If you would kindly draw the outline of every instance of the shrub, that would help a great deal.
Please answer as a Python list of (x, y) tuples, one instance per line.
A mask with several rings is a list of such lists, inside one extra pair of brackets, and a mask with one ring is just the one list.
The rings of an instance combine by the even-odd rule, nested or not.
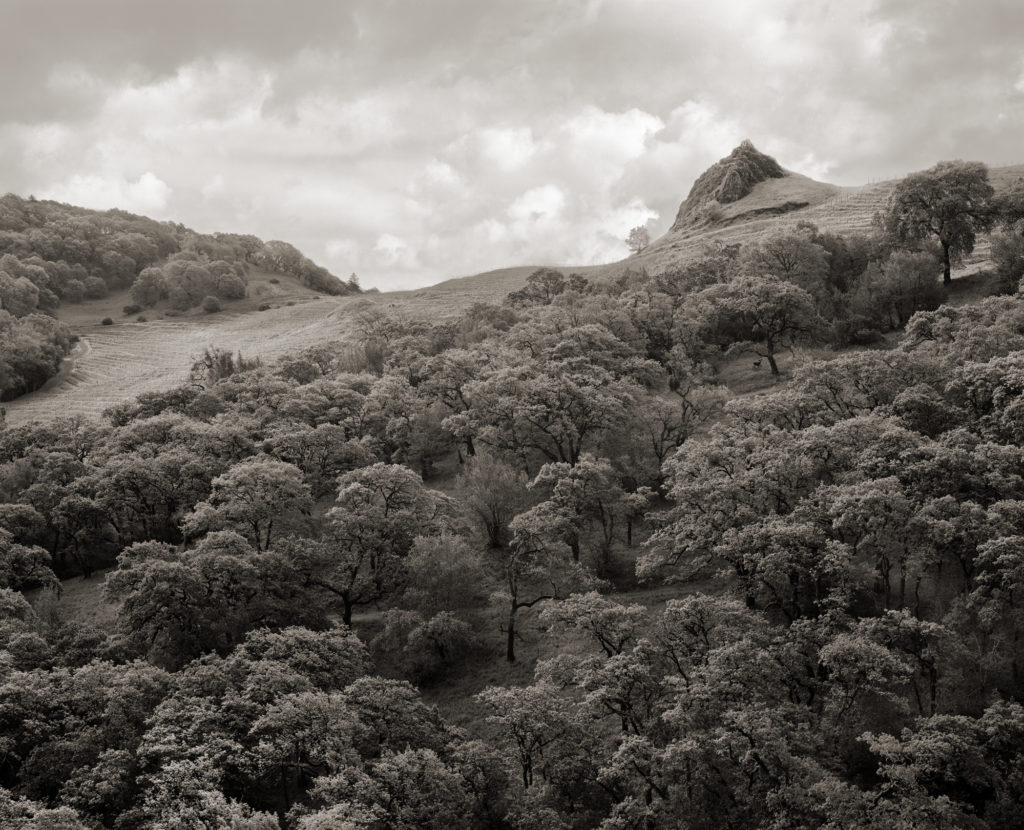
[(113, 321), (111, 317), (106, 317), (101, 320), (101, 325), (106, 326), (108, 326), (113, 325)]
[(246, 293), (246, 284), (242, 277), (233, 273), (221, 275), (217, 278), (216, 295), (223, 299), (240, 299), (245, 297)]
[(89, 299), (100, 299), (106, 296), (107, 292), (107, 286), (104, 280), (95, 276), (90, 276), (85, 280), (84, 285), (85, 297)]
[(993, 235), (992, 240), (991, 255), (996, 268), (998, 279), (997, 289), (1001, 293), (1013, 293), (1019, 289), (1019, 284), (1024, 274), (1024, 237), (1014, 234), (1006, 233)]
[(83, 282), (76, 279), (72, 279), (64, 286), (61, 298), (71, 303), (80, 303), (84, 299), (85, 293), (85, 287)]
[(215, 313), (221, 311), (221, 304), (219, 299), (215, 296), (209, 295), (204, 298), (202, 302), (202, 308), (205, 313)]
[(137, 314), (143, 310), (142, 306), (137, 304), (131, 304), (123, 306), (123, 312), (126, 316), (128, 315)]

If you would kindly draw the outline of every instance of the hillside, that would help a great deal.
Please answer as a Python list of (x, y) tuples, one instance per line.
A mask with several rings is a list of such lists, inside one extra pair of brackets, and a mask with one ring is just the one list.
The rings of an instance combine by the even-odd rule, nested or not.
[[(687, 296), (620, 285), (564, 303), (529, 293), (504, 309), (473, 308), (457, 320), (413, 318), (406, 303), (306, 297), (280, 279), (276, 309), (84, 328), (90, 357), (106, 348), (120, 362), (104, 383), (171, 385), (179, 377), (146, 363), (169, 341), (199, 349), (202, 335), (245, 339), (272, 352), (317, 342), (325, 347), (276, 365), (236, 369), (137, 403), (96, 424), (55, 418), (0, 431), (1, 658), (8, 763), (0, 786), (19, 796), (51, 793), (68, 829), (189, 826), (180, 804), (245, 819), (191, 825), (293, 830), (344, 826), (359, 796), (365, 828), (608, 828), (636, 804), (644, 829), (751, 827), (1015, 827), (1024, 790), (1021, 583), (1020, 373), (1024, 370), (1024, 293), (930, 311), (934, 297), (912, 297), (920, 314), (902, 334), (880, 327), (874, 348), (831, 348), (799, 324), (773, 346), (746, 316), (756, 306), (815, 315), (782, 280), (744, 276), (697, 291), (698, 328), (677, 325)], [(366, 332), (387, 371), (376, 373), (327, 341), (350, 330)], [(953, 789), (930, 771), (963, 768), (985, 770)], [(941, 812), (949, 822), (912, 825), (886, 819)], [(773, 376), (758, 358), (777, 347), (787, 363)], [(189, 775), (193, 757), (211, 765), (213, 781)], [(546, 742), (523, 757), (522, 736)], [(808, 806), (806, 793), (843, 796)], [(850, 300), (875, 297), (847, 284)], [(451, 820), (430, 823), (439, 803)], [(86, 400), (62, 399), (62, 412)]]
[(359, 298), (321, 298), (308, 294), (295, 299), (268, 299), (268, 311), (232, 310), (217, 314), (153, 318), (146, 322), (119, 319), (111, 326), (100, 325), (102, 308), (91, 309), (89, 303), (75, 308), (70, 316), (73, 331), (80, 339), (58, 375), (37, 391), (5, 403), (7, 421), (13, 425), (60, 415), (98, 416), (104, 409), (148, 392), (164, 389), (186, 380), (191, 365), (206, 347), (218, 347), (268, 362), (280, 356), (326, 340), (342, 339), (351, 327), (345, 323), (349, 311), (361, 302)]
[[(178, 313), (165, 298), (143, 313), (148, 323), (123, 315), (121, 308), (132, 301), (126, 285), (100, 299), (61, 304), (56, 314), (80, 340), (59, 372), (41, 390), (5, 403), (8, 421), (17, 423), (58, 413), (96, 415), (108, 406), (186, 379), (191, 362), (207, 347), (214, 346), (267, 361), (318, 342), (347, 338), (352, 330), (353, 311), (366, 303), (429, 319), (450, 315), (479, 302), (499, 303), (507, 293), (522, 288), (538, 266), (516, 266), (453, 279), (419, 290), (363, 295), (360, 302), (322, 295), (298, 279), (249, 265), (249, 297), (228, 302), (220, 314), (205, 315), (198, 309)], [(897, 180), (856, 187), (838, 187), (785, 170), (746, 142), (700, 177), (681, 206), (674, 228), (637, 256), (603, 266), (563, 266), (556, 269), (598, 281), (615, 278), (628, 269), (656, 274), (685, 263), (720, 245), (743, 244), (806, 220), (826, 232), (853, 233), (871, 231), (873, 216), (883, 208)], [(1024, 176), (1024, 165), (990, 169), (990, 179), (998, 191)], [(984, 236), (958, 273), (972, 273), (987, 261), (990, 246)], [(168, 233), (166, 226), (131, 216), (134, 226)], [(191, 232), (178, 226), (168, 226), (185, 240)], [(114, 326), (99, 325), (104, 316), (114, 319)]]
[[(929, 252), (803, 232), (716, 256), (678, 274), (633, 274), (594, 289), (545, 268), (494, 271), (471, 291), (458, 282), (402, 295), (323, 297), (297, 278), (249, 266), (245, 293), (222, 311), (178, 307), (170, 296), (125, 313), (126, 287), (58, 311), (78, 337), (73, 358), (47, 388), (16, 401), (0, 437), (0, 725), (7, 761), (0, 770), (0, 827), (122, 828), (234, 827), (240, 830), (557, 828), (561, 830), (791, 828), (1017, 828), (1024, 794), (1024, 629), (1019, 600), (1024, 571), (1020, 412), (1024, 403), (1024, 298), (1000, 266), (946, 287)], [(726, 164), (692, 190), (675, 241), (756, 227), (776, 199), (806, 193), (806, 211), (862, 210), (878, 193), (829, 196), (819, 184), (753, 163), (739, 182)], [(500, 306), (477, 303), (514, 278), (527, 285)], [(102, 420), (52, 417), (111, 408)]]
[[(597, 280), (614, 278), (627, 269), (658, 273), (683, 265), (710, 249), (726, 245), (743, 244), (802, 222), (811, 222), (821, 230), (845, 234), (871, 232), (874, 215), (883, 209), (898, 179), (847, 187), (821, 182), (783, 168), (759, 151), (748, 141), (699, 176), (687, 198), (681, 204), (673, 227), (640, 254), (617, 262), (593, 266), (557, 266), (563, 273), (576, 272)], [(481, 300), (496, 301), (512, 290), (521, 289), (532, 268), (509, 268), (444, 282), (415, 293), (419, 296), (440, 295), (450, 296), (457, 292), (469, 293)], [(1024, 164), (990, 168), (989, 178), (998, 193), (1024, 176)], [(985, 234), (959, 272), (971, 272), (988, 259), (989, 241)], [(729, 161), (737, 158), (746, 163), (748, 175), (742, 176)], [(726, 203), (717, 200), (715, 195), (730, 198)], [(782, 175), (769, 175), (777, 166)]]
[[(119, 210), (95, 211), (58, 202), (7, 195), (0, 198), (0, 401), (12, 402), (35, 392), (34, 404), (47, 399), (50, 391), (82, 383), (96, 386), (91, 397), (97, 401), (141, 391), (133, 380), (150, 366), (158, 373), (181, 371), (174, 345), (182, 339), (166, 331), (151, 345), (145, 339), (102, 333), (94, 339), (101, 348), (105, 341), (131, 345), (111, 358), (115, 364), (133, 363), (128, 375), (85, 369), (80, 364), (96, 365), (93, 341), (85, 334), (98, 325), (131, 316), (136, 324), (167, 318), (181, 318), (171, 329), (188, 329), (189, 337), (202, 336), (207, 325), (190, 320), (203, 313), (259, 311), (324, 295), (341, 296), (358, 293), (358, 285), (343, 282), (286, 242), (228, 233), (202, 234), (176, 223), (158, 221)], [(166, 365), (159, 359), (170, 343), (174, 364)], [(129, 356), (140, 339), (145, 349), (138, 361)], [(27, 409), (23, 402), (7, 409), (20, 412)]]

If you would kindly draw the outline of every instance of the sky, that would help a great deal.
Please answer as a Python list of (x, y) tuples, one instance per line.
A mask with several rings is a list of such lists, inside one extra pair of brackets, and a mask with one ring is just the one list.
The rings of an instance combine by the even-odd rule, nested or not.
[(1024, 162), (1024, 2), (1006, 0), (287, 0), (0, 0), (0, 190), (98, 208), (117, 207), (210, 232), (229, 231), (288, 241), (344, 279), (355, 271), (364, 287), (399, 290), (510, 265), (586, 265), (623, 259), (629, 229), (644, 224), (655, 238), (667, 230), (696, 176), (746, 138), (789, 169), (840, 185), (864, 185), (958, 157), (998, 165)]

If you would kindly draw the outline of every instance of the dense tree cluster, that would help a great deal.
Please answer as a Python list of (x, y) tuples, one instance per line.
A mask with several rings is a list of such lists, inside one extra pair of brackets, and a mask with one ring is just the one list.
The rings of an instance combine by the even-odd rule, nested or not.
[[(0, 813), (5, 826), (88, 828), (603, 828), (1019, 828), (1024, 791), (1024, 536), (1024, 294), (944, 307), (938, 258), (878, 240), (833, 236), (804, 225), (738, 250), (719, 250), (672, 274), (629, 274), (604, 286), (544, 268), (502, 306), (477, 304), (454, 318), (425, 321), (361, 306), (353, 342), (321, 344), (267, 366), (213, 349), (198, 359), (190, 383), (113, 408), (102, 423), (70, 419), (0, 430)], [(410, 683), (435, 684), (493, 660), (520, 661), (535, 660), (532, 682), (485, 688), (465, 702), (465, 729), (449, 724)], [(59, 604), (25, 601), (68, 575), (103, 568), (118, 623), (110, 632), (62, 619)], [(718, 374), (741, 351), (753, 352), (780, 381), (759, 394), (732, 394)], [(844, 351), (825, 361), (786, 364), (783, 355), (803, 343), (846, 345), (892, 328), (905, 329), (895, 347)], [(615, 599), (638, 580), (672, 585), (646, 604)]]
[[(132, 286), (149, 267), (158, 268), (142, 281), (139, 291), (145, 296), (166, 295), (179, 289), (187, 294), (195, 281), (210, 281), (219, 289), (205, 292), (227, 298), (239, 290), (237, 285), (230, 285), (229, 270), (244, 280), (246, 264), (297, 277), (305, 285), (328, 294), (346, 294), (356, 289), (311, 262), (291, 245), (278, 241), (263, 242), (255, 236), (225, 233), (199, 234), (177, 223), (157, 221), (118, 210), (95, 211), (55, 202), (21, 198), (9, 193), (0, 199), (0, 255), (10, 255), (31, 271), (26, 275), (40, 293), (40, 308), (53, 310), (60, 300), (72, 302)], [(188, 274), (189, 265), (203, 268), (208, 274)], [(166, 284), (161, 286), (157, 275), (161, 274)]]

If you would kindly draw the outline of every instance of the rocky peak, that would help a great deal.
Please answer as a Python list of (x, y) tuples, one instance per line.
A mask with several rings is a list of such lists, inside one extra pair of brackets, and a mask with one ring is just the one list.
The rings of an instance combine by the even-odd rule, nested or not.
[(772, 178), (781, 178), (787, 174), (775, 159), (758, 151), (749, 140), (745, 140), (729, 154), (713, 165), (697, 178), (687, 198), (681, 205), (672, 229), (677, 230), (706, 223), (709, 219), (709, 209), (713, 209), (714, 204), (727, 204), (743, 198), (760, 182)]

